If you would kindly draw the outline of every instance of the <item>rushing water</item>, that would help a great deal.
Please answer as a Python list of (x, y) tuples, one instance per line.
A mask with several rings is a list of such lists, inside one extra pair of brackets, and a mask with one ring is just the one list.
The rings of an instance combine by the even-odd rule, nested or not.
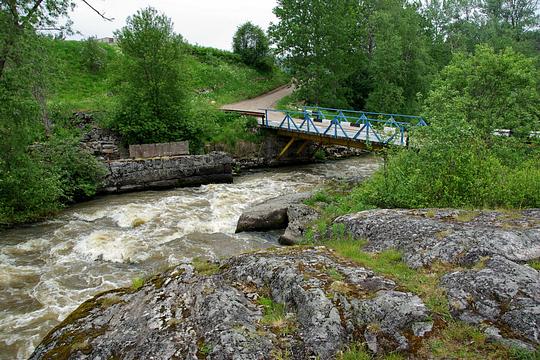
[(337, 178), (359, 178), (370, 174), (379, 166), (376, 158), (368, 156), (336, 162), (256, 172), (238, 177), (233, 184), (223, 184), (156, 192), (146, 192), (104, 197), (72, 207), (53, 220), (0, 233), (0, 359), (26, 359), (44, 336), (81, 303), (100, 292), (123, 286), (129, 286), (133, 278), (146, 276), (166, 267), (200, 256), (215, 258), (224, 257), (255, 249), (277, 246), (277, 233), (252, 233), (234, 234), (236, 223), (243, 209), (250, 205), (282, 194), (312, 190), (329, 180)]

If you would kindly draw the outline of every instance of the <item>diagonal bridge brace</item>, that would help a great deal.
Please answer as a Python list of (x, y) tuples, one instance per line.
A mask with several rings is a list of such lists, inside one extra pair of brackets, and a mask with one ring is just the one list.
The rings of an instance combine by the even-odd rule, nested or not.
[(292, 146), (296, 139), (295, 138), (291, 138), (290, 140), (285, 146), (277, 157), (277, 160), (280, 160), (287, 152), (291, 146)]

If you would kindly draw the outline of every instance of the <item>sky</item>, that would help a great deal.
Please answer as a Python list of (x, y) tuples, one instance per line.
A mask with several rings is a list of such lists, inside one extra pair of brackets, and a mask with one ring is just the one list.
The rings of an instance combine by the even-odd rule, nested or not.
[(112, 37), (115, 30), (124, 26), (127, 17), (144, 7), (151, 6), (166, 14), (174, 23), (176, 32), (182, 35), (189, 43), (229, 50), (232, 48), (232, 38), (238, 26), (246, 21), (250, 21), (266, 30), (270, 22), (277, 21), (271, 10), (277, 5), (277, 0), (146, 0), (89, 0), (90, 4), (110, 18), (115, 18), (112, 22), (105, 21), (80, 1), (70, 17), (73, 22), (73, 29), (80, 33), (69, 37), (73, 39), (79, 39), (91, 36), (104, 37)]

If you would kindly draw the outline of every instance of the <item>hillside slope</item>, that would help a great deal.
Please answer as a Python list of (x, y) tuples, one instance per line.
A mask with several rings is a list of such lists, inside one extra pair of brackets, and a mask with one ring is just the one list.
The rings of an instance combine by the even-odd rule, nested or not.
[[(210, 48), (187, 45), (184, 69), (190, 90), (195, 97), (195, 101), (217, 106), (257, 96), (285, 84), (288, 80), (287, 76), (282, 72), (278, 70), (268, 74), (260, 72), (243, 64), (237, 56), (231, 52)], [(46, 40), (46, 46), (52, 70), (51, 74), (52, 84), (48, 98), (49, 105), (65, 111), (96, 111), (109, 110), (114, 107), (114, 97), (111, 89), (114, 75), (115, 62), (121, 52), (117, 46), (105, 44), (99, 44), (106, 55), (106, 66), (98, 74), (93, 74), (84, 67), (83, 42), (59, 40)]]

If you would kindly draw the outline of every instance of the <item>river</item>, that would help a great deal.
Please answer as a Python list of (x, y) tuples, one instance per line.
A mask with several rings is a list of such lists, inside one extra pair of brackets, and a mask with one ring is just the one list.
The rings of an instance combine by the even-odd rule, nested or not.
[(152, 191), (103, 197), (71, 207), (53, 219), (42, 223), (0, 232), (0, 359), (26, 359), (45, 335), (80, 304), (98, 293), (120, 287), (129, 286), (134, 278), (144, 277), (194, 257), (221, 258), (252, 250), (278, 246), (276, 232), (234, 234), (236, 223), (243, 209), (252, 204), (283, 194), (312, 190), (334, 179), (358, 179), (370, 175), (380, 164), (378, 157), (364, 156), (335, 162), (251, 172), (235, 178), (234, 184), (215, 184), (194, 188), (182, 188), (166, 191)]

